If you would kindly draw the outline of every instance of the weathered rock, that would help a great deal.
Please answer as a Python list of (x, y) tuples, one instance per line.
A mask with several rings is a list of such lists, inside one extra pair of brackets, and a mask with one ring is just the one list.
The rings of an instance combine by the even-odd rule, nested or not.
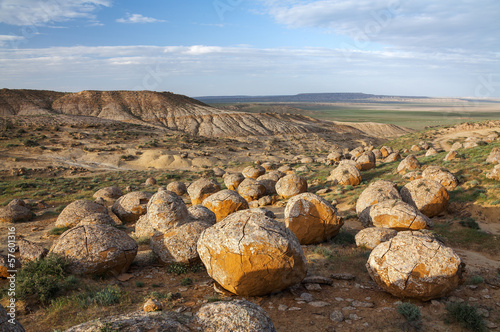
[(361, 156), (364, 152), (364, 148), (362, 147), (357, 147), (349, 152), (349, 153), (353, 159), (356, 159)]
[(460, 149), (463, 148), (463, 144), (459, 142), (455, 142), (451, 147), (450, 149), (451, 151), (455, 151)]
[(487, 163), (498, 164), (500, 163), (500, 149), (495, 147), (496, 148), (493, 148), (488, 157), (486, 160)]
[(86, 217), (93, 214), (97, 213), (101, 213), (108, 214), (106, 207), (91, 201), (83, 200), (78, 200), (71, 203), (67, 206), (63, 210), (58, 217), (55, 224), (56, 227), (74, 227)]
[(242, 210), (248, 209), (248, 204), (246, 200), (235, 191), (229, 190), (222, 190), (210, 196), (203, 201), (201, 204), (210, 210), (215, 213), (217, 221), (219, 221), (223, 219), (229, 215), (237, 211)]
[(242, 172), (242, 173), (245, 178), (249, 178), (256, 179), (260, 176), (265, 174), (265, 170), (262, 166), (258, 165), (253, 165), (255, 166), (249, 166), (245, 168)]
[(162, 311), (163, 307), (161, 302), (156, 299), (149, 299), (144, 303), (143, 307), (143, 311), (147, 313), (149, 312), (153, 312)]
[(397, 235), (397, 231), (392, 229), (384, 228), (373, 227), (369, 227), (362, 230), (357, 233), (355, 237), (356, 245), (359, 247), (365, 247), (369, 249), (373, 249), (381, 243), (389, 240)]
[(289, 174), (280, 179), (276, 184), (276, 191), (278, 195), (286, 199), (302, 193), (306, 192), (308, 187), (307, 182), (304, 178), (299, 176), (295, 174)]
[(450, 161), (458, 159), (459, 157), (457, 152), (452, 150), (453, 151), (451, 151), (447, 154), (443, 160), (446, 161)]
[(397, 169), (397, 173), (402, 174), (406, 173), (406, 172), (419, 169), (421, 166), (420, 162), (418, 160), (414, 155), (410, 154), (403, 160), (402, 160)]
[(0, 223), (13, 223), (25, 221), (30, 221), (34, 216), (30, 209), (26, 206), (23, 200), (14, 199), (5, 207), (0, 209)]
[(17, 242), (19, 247), (20, 257), (23, 262), (36, 261), (44, 258), (48, 254), (48, 250), (41, 245), (27, 240), (23, 238), (19, 238)]
[(300, 163), (305, 164), (310, 164), (315, 162), (314, 158), (310, 157), (304, 157), (306, 158), (302, 158), (300, 161)]
[(286, 174), (291, 171), (293, 171), (293, 168), (289, 165), (283, 165), (279, 167), (278, 170), (279, 171), (285, 174)]
[(383, 146), (380, 150), (381, 153), (383, 158), (387, 158), (392, 152), (393, 154), (393, 152), (392, 148), (387, 146)]
[(500, 164), (496, 165), (495, 166), (488, 174), (487, 172), (486, 176), (487, 178), (495, 180), (499, 180), (500, 182)]
[(115, 316), (110, 316), (78, 325), (66, 330), (65, 332), (86, 332), (107, 331), (133, 332), (156, 331), (181, 332), (190, 332), (190, 329), (181, 323), (187, 319), (185, 317), (175, 313), (166, 311), (160, 311), (147, 313), (142, 310), (141, 311)]
[(100, 224), (111, 225), (115, 225), (115, 223), (113, 219), (109, 214), (105, 213), (94, 213), (82, 219), (78, 224), (79, 225), (96, 225)]
[(268, 174), (263, 175), (256, 180), (266, 188), (264, 195), (275, 195), (276, 193), (276, 184), (278, 180), (279, 182), (280, 177), (276, 176), (278, 175), (276, 173), (272, 172), (272, 173), (276, 174), (275, 176), (265, 176)]
[(372, 151), (370, 151), (362, 153), (356, 160), (356, 163), (361, 166), (361, 170), (369, 170), (375, 168), (376, 164), (376, 158)]
[(328, 180), (336, 182), (341, 185), (350, 185), (354, 186), (359, 185), (362, 181), (361, 174), (357, 168), (351, 165), (339, 165), (338, 167), (331, 171), (330, 175)]
[(242, 197), (248, 202), (254, 201), (265, 195), (266, 191), (266, 187), (256, 180), (255, 179), (247, 178), (239, 185), (237, 190), (238, 194)]
[(234, 300), (230, 302), (218, 302), (206, 304), (202, 306), (196, 315), (198, 321), (203, 327), (203, 331), (208, 332), (220, 332), (224, 331), (239, 332), (252, 332), (256, 331), (263, 332), (274, 332), (276, 331), (270, 318), (264, 310), (259, 306), (251, 302), (244, 300)]
[(152, 228), (153, 229), (161, 232), (165, 232), (169, 230), (180, 226), (190, 221), (190, 216), (187, 208), (183, 200), (173, 192), (167, 191), (159, 191), (152, 196), (147, 205), (147, 220)]
[(440, 153), (434, 148), (429, 148), (426, 153), (425, 155), (426, 157)]
[(459, 256), (452, 250), (433, 238), (418, 232), (401, 232), (389, 241), (382, 243), (373, 249), (366, 265), (368, 271), (373, 280), (382, 288), (397, 297), (410, 298), (415, 298), (426, 301), (446, 295), (464, 281), (463, 272), (464, 267)]
[(204, 199), (217, 192), (221, 190), (219, 184), (209, 179), (202, 178), (194, 182), (188, 187), (187, 191), (191, 199), (192, 205), (197, 205), (202, 203)]
[(398, 161), (402, 159), (401, 155), (397, 152), (392, 152), (388, 157), (384, 159), (384, 163), (387, 163), (394, 162)]
[(409, 149), (414, 152), (418, 152), (422, 150), (422, 149), (421, 147), (417, 145), (414, 145)]
[(211, 171), (213, 171), (215, 176), (218, 177), (222, 177), (226, 174), (225, 170), (221, 169), (223, 168), (216, 167)]
[(123, 196), (123, 193), (120, 188), (119, 188), (115, 186), (109, 186), (111, 187), (106, 187), (99, 190), (95, 193), (94, 192), (93, 198), (97, 199), (98, 198), (102, 198), (105, 200), (113, 200), (117, 199), (122, 196)]
[(339, 162), (339, 166), (352, 166), (356, 168), (360, 171), (362, 170), (361, 165), (354, 160), (348, 160), (346, 159)]
[(343, 154), (341, 152), (335, 151), (333, 152), (332, 152), (327, 156), (327, 160), (329, 160), (335, 162), (340, 162), (342, 159), (343, 158)]
[(463, 144), (463, 148), (466, 149), (474, 148), (479, 146), (480, 145), (476, 142), (472, 141), (470, 142), (466, 142)]
[(214, 225), (216, 222), (216, 215), (211, 211), (205, 207), (201, 205), (196, 205), (188, 208), (188, 211), (190, 215), (191, 220), (194, 221), (198, 221), (206, 223), (210, 225)]
[(299, 242), (294, 234), (280, 223), (261, 214), (246, 210), (234, 213), (215, 225), (205, 230), (198, 241), (198, 252), (207, 270), (208, 274), (224, 288), (233, 293), (244, 296), (258, 296), (280, 291), (296, 283), (300, 283), (307, 273), (307, 265), (305, 257)]
[(253, 213), (262, 214), (267, 217), (272, 219), (276, 219), (276, 218), (275, 214), (271, 211), (267, 209), (259, 207), (257, 208), (253, 208), (248, 210)]
[(123, 231), (108, 225), (84, 225), (74, 227), (63, 233), (57, 241), (51, 247), (50, 252), (65, 256), (69, 262), (69, 269), (71, 273), (79, 275), (97, 275), (107, 273), (117, 275), (126, 271), (134, 259), (136, 255), (138, 247), (136, 241), (131, 238)]
[(273, 170), (275, 166), (274, 165), (273, 163), (269, 162), (265, 162), (260, 165), (266, 170), (264, 171), (269, 172)]
[(150, 177), (150, 178), (147, 179), (145, 183), (146, 186), (152, 186), (156, 185), (157, 182), (155, 178)]
[(415, 206), (406, 203), (400, 200), (385, 200), (369, 207), (369, 224), (364, 224), (365, 227), (372, 226), (383, 228), (390, 228), (398, 231), (407, 230), (419, 230), (432, 227), (432, 223), (430, 219), (419, 211)]
[(422, 177), (422, 173), (419, 171), (414, 171), (407, 173), (403, 175), (403, 178), (412, 181), (417, 179), (421, 179)]
[(404, 186), (401, 190), (401, 196), (403, 200), (409, 204), (416, 206), (419, 211), (430, 218), (439, 214), (445, 210), (448, 205), (449, 197), (447, 190), (439, 183), (435, 181), (424, 178), (412, 181)]
[(342, 218), (337, 215), (337, 211), (329, 202), (317, 195), (310, 193), (302, 193), (291, 198), (288, 202), (284, 213), (286, 226), (296, 235), (299, 240), (300, 244), (304, 245), (318, 243), (326, 241), (337, 235), (343, 224)]
[(138, 191), (129, 193), (119, 198), (112, 206), (112, 210), (122, 222), (136, 222), (140, 216), (145, 214), (147, 211), (147, 206), (152, 194), (147, 192), (142, 192)]
[(369, 218), (368, 211), (365, 211), (365, 209), (372, 205), (386, 200), (397, 199), (402, 199), (397, 189), (396, 185), (392, 182), (384, 180), (377, 180), (377, 181), (370, 183), (368, 187), (362, 192), (358, 199), (356, 203), (356, 212), (360, 220), (364, 224), (369, 224)]
[(224, 183), (226, 187), (230, 190), (237, 190), (238, 187), (245, 178), (241, 173), (227, 173), (224, 177)]
[(20, 268), (21, 267), (21, 263), (15, 258), (14, 257), (14, 261), (9, 261), (9, 257), (6, 255), (0, 254), (0, 278), (6, 278), (11, 277), (11, 274), (7, 271), (12, 270), (16, 270)]
[(16, 314), (16, 310), (14, 307), (11, 311), (11, 309), (7, 307), (7, 311), (0, 303), (0, 331), (3, 332), (25, 332), (25, 330), (21, 324), (15, 319), (11, 318), (12, 317), (8, 315), (8, 311), (15, 315)]
[(376, 149), (372, 150), (372, 151), (376, 159), (378, 160), (383, 158), (383, 156), (380, 150), (379, 149)]
[(423, 171), (422, 176), (424, 178), (436, 181), (442, 185), (448, 190), (452, 190), (456, 188), (459, 183), (457, 178), (448, 170), (444, 168), (437, 166), (429, 166)]
[(156, 232), (151, 239), (151, 248), (161, 261), (166, 264), (175, 263), (190, 264), (196, 262), (199, 258), (199, 256), (196, 248), (198, 240), (204, 230), (211, 226), (205, 222), (190, 222), (164, 232)]
[(271, 205), (273, 204), (273, 200), (272, 196), (271, 196), (267, 195), (269, 196), (264, 196), (259, 199), (258, 201), (259, 207)]
[(167, 191), (171, 191), (175, 193), (179, 196), (182, 196), (186, 194), (187, 193), (187, 189), (185, 184), (182, 182), (176, 181), (168, 184), (166, 188)]

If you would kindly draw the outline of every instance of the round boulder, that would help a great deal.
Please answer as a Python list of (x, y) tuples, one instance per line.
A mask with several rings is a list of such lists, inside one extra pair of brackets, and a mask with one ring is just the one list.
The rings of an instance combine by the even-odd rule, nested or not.
[(382, 180), (377, 180), (377, 181), (370, 183), (368, 187), (362, 192), (358, 199), (356, 203), (356, 212), (362, 224), (370, 225), (368, 211), (364, 211), (370, 206), (386, 200), (397, 199), (402, 199), (398, 191), (396, 184), (390, 181)]
[(330, 175), (329, 180), (336, 182), (341, 185), (350, 185), (354, 186), (359, 185), (362, 181), (361, 173), (359, 171), (355, 166), (345, 164), (343, 165), (339, 165), (338, 167), (331, 171)]
[(376, 164), (376, 158), (373, 152), (369, 151), (362, 154), (356, 159), (356, 163), (360, 166), (362, 171), (365, 170), (369, 170), (375, 168)]
[(384, 159), (384, 162), (387, 163), (398, 161), (402, 159), (400, 154), (398, 152), (394, 152), (389, 155), (389, 156)]
[(335, 152), (331, 152), (327, 157), (327, 160), (334, 162), (340, 162), (341, 159), (342, 161), (343, 155), (342, 153), (338, 151), (333, 151)]
[(236, 192), (231, 190), (222, 190), (210, 196), (203, 201), (201, 204), (213, 212), (216, 216), (217, 221), (221, 220), (233, 213), (240, 210), (244, 210), (249, 208), (246, 200)]
[(198, 221), (206, 223), (210, 225), (214, 225), (217, 221), (216, 220), (216, 215), (211, 211), (207, 208), (201, 205), (196, 205), (188, 208), (189, 215), (193, 222), (194, 221)]
[(419, 230), (432, 227), (432, 223), (430, 219), (419, 211), (417, 208), (400, 200), (386, 200), (368, 207), (369, 212), (368, 212), (370, 224), (364, 224), (365, 227), (373, 226), (383, 228), (390, 228), (398, 231), (409, 230)]
[(237, 190), (238, 186), (245, 180), (245, 177), (240, 173), (234, 173), (228, 174), (227, 172), (224, 178), (224, 183), (226, 187), (230, 190)]
[(239, 195), (244, 198), (247, 202), (251, 202), (257, 200), (263, 196), (266, 192), (266, 187), (258, 181), (254, 179), (250, 178), (246, 178), (238, 187), (237, 191)]
[(381, 152), (383, 158), (387, 158), (392, 152), (393, 154), (393, 150), (392, 148), (387, 146), (382, 146), (384, 147), (380, 148), (380, 152)]
[(187, 190), (186, 186), (183, 182), (175, 181), (176, 182), (172, 182), (167, 185), (166, 190), (169, 191), (176, 193), (178, 196), (182, 196), (186, 194), (187, 192)]
[(434, 148), (429, 148), (426, 153), (425, 155), (426, 157), (438, 154), (439, 152)]
[(500, 149), (498, 148), (493, 148), (488, 157), (486, 160), (487, 163), (498, 164), (500, 163)]
[(95, 193), (94, 192), (93, 198), (97, 199), (98, 198), (102, 198), (105, 200), (113, 200), (117, 199), (122, 196), (123, 196), (123, 193), (120, 188), (119, 188), (115, 186), (109, 186), (111, 187), (106, 187), (99, 190)]
[(401, 190), (401, 198), (407, 203), (416, 206), (419, 211), (430, 218), (439, 214), (447, 208), (449, 201), (449, 195), (445, 187), (435, 181), (424, 178), (412, 181), (405, 185)]
[(395, 237), (377, 246), (370, 254), (366, 267), (372, 279), (383, 289), (395, 296), (405, 298), (415, 298), (425, 301), (444, 296), (453, 290), (464, 281), (463, 271), (465, 267), (460, 258), (452, 249), (445, 246), (436, 239), (418, 232), (399, 232)]
[(429, 166), (423, 171), (422, 176), (424, 178), (436, 181), (442, 185), (448, 190), (452, 190), (456, 188), (459, 183), (457, 178), (448, 170), (438, 166)]
[(224, 301), (206, 304), (202, 306), (196, 315), (198, 323), (203, 326), (203, 331), (208, 332), (230, 331), (233, 332), (276, 332), (272, 322), (266, 311), (259, 306), (251, 302), (244, 300), (234, 300), (230, 302)]
[(243, 296), (260, 296), (280, 291), (290, 286), (301, 282), (307, 274), (307, 262), (297, 237), (282, 224), (261, 214), (246, 210), (234, 213), (215, 225), (205, 230), (198, 241), (198, 252), (202, 261), (207, 269), (208, 274), (224, 288), (232, 293)]
[(446, 161), (450, 161), (455, 160), (459, 158), (458, 153), (458, 152), (453, 150), (451, 151), (447, 154), (443, 160)]
[(58, 217), (55, 224), (56, 227), (73, 227), (75, 226), (88, 216), (93, 214), (100, 213), (108, 214), (107, 208), (103, 206), (92, 201), (82, 200), (78, 200), (71, 203), (65, 207)]
[(410, 154), (403, 160), (402, 160), (397, 169), (397, 173), (402, 174), (406, 173), (408, 171), (416, 170), (420, 168), (421, 166), (420, 162), (418, 160), (414, 155)]
[(359, 247), (365, 247), (369, 249), (373, 249), (381, 243), (387, 241), (391, 239), (397, 235), (397, 231), (392, 229), (384, 228), (373, 227), (369, 227), (362, 230), (358, 232), (355, 236), (356, 245)]
[(372, 150), (372, 151), (374, 155), (377, 160), (382, 159), (383, 159), (383, 156), (380, 150), (381, 149), (376, 149)]
[(307, 181), (303, 178), (295, 174), (289, 174), (280, 179), (276, 184), (276, 191), (278, 195), (286, 199), (307, 191), (308, 186)]
[(107, 273), (115, 275), (126, 272), (136, 255), (138, 247), (136, 241), (131, 238), (123, 231), (109, 225), (82, 225), (70, 229), (62, 234), (58, 240), (53, 245), (50, 252), (62, 255), (66, 257), (69, 263), (69, 269), (72, 274), (83, 275), (97, 275)]
[(13, 223), (26, 221), (30, 221), (34, 215), (30, 209), (26, 206), (24, 200), (14, 199), (5, 207), (0, 209), (0, 223)]
[(150, 178), (147, 179), (145, 183), (145, 186), (152, 186), (156, 185), (157, 182), (155, 178), (150, 177)]
[(264, 174), (265, 174), (265, 168), (259, 165), (255, 165), (253, 166), (249, 166), (243, 169), (242, 173), (245, 178), (249, 178), (256, 179), (260, 176)]
[(493, 180), (499, 180), (500, 182), (500, 164), (497, 164), (491, 171), (486, 174), (486, 177)]
[(300, 244), (305, 245), (323, 242), (328, 240), (338, 234), (343, 224), (342, 218), (338, 216), (337, 211), (329, 202), (317, 195), (310, 193), (302, 193), (291, 198), (288, 202), (284, 213), (286, 226), (296, 235), (299, 240)]
[(106, 213), (96, 213), (88, 216), (84, 218), (80, 221), (78, 225), (115, 225), (114, 221), (110, 215)]
[(167, 191), (159, 191), (152, 196), (147, 205), (147, 219), (151, 227), (156, 230), (163, 232), (173, 228), (178, 227), (190, 221), (188, 210), (185, 203), (178, 195), (173, 192)]
[(226, 173), (222, 168), (216, 167), (212, 170), (214, 174), (217, 177), (223, 177)]
[(191, 199), (192, 205), (197, 205), (202, 203), (204, 199), (217, 192), (221, 190), (221, 189), (218, 183), (209, 179), (202, 178), (194, 182), (188, 187), (187, 191)]
[(119, 198), (112, 206), (112, 210), (122, 222), (136, 222), (140, 216), (145, 214), (147, 210), (147, 205), (152, 195), (151, 193), (138, 191), (129, 193)]

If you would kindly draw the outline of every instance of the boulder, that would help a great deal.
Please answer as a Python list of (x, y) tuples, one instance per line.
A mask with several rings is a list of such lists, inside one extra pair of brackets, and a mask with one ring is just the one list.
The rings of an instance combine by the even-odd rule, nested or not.
[(356, 245), (359, 247), (365, 247), (369, 249), (373, 249), (381, 243), (389, 240), (396, 236), (398, 232), (392, 229), (375, 227), (370, 227), (362, 230), (358, 232), (355, 236)]
[(115, 200), (124, 195), (123, 194), (123, 193), (120, 188), (119, 188), (115, 186), (109, 186), (111, 187), (106, 187), (99, 190), (95, 193), (94, 192), (93, 198), (97, 199), (98, 198), (102, 198), (105, 200)]
[(424, 178), (436, 181), (442, 185), (448, 190), (452, 190), (456, 188), (459, 183), (457, 178), (448, 170), (444, 168), (437, 166), (429, 166), (423, 171), (422, 176)]
[(418, 160), (414, 155), (410, 154), (403, 160), (402, 160), (397, 169), (397, 173), (401, 174), (405, 174), (406, 172), (419, 169), (421, 166), (420, 162)]
[(197, 205), (202, 203), (204, 199), (217, 192), (221, 190), (221, 189), (218, 183), (212, 180), (203, 178), (194, 182), (188, 187), (187, 191), (191, 199), (192, 205)]
[(237, 190), (238, 187), (245, 178), (242, 173), (235, 173), (227, 174), (224, 177), (224, 183), (228, 190)]
[(497, 180), (500, 181), (500, 164), (496, 165), (495, 166), (490, 172), (486, 174), (486, 177), (493, 180)]
[(19, 246), (19, 250), (21, 261), (24, 263), (32, 261), (40, 260), (47, 256), (49, 250), (45, 248), (40, 244), (27, 240), (23, 238), (19, 238), (17, 241), (17, 245)]
[(361, 171), (361, 165), (354, 160), (348, 160), (346, 159), (339, 162), (339, 166), (352, 166), (356, 168), (360, 171)]
[(362, 181), (361, 172), (354, 166), (345, 164), (343, 165), (339, 165), (336, 169), (332, 170), (328, 179), (328, 180), (336, 182), (341, 185), (350, 185), (354, 186), (359, 185)]
[(364, 152), (364, 148), (362, 147), (357, 147), (349, 152), (349, 153), (351, 156), (351, 158), (355, 159), (362, 155)]
[(34, 216), (31, 210), (26, 206), (24, 200), (15, 199), (8, 203), (7, 207), (0, 208), (0, 223), (13, 223), (26, 221), (30, 221)]
[(401, 196), (404, 201), (412, 205), (416, 206), (418, 210), (428, 217), (432, 217), (437, 215), (444, 211), (447, 208), (449, 200), (449, 196), (446, 188), (439, 183), (435, 181), (424, 178), (412, 181), (405, 185), (401, 190)]
[(182, 182), (176, 181), (168, 184), (166, 188), (167, 191), (171, 191), (175, 193), (179, 196), (182, 196), (186, 194), (187, 193), (187, 189), (185, 184)]
[(360, 220), (364, 224), (369, 224), (369, 212), (365, 210), (370, 206), (386, 200), (397, 199), (402, 199), (399, 193), (396, 185), (392, 182), (384, 180), (377, 180), (377, 181), (370, 183), (368, 187), (362, 192), (358, 199), (356, 203), (356, 212)]
[(393, 152), (392, 148), (387, 146), (382, 146), (384, 147), (380, 148), (380, 151), (382, 155), (382, 158), (387, 158), (392, 152), (393, 154)]
[(255, 179), (247, 178), (239, 185), (237, 190), (238, 194), (242, 197), (248, 202), (254, 201), (265, 195), (266, 191), (266, 187), (256, 180)]
[(169, 230), (180, 226), (191, 221), (191, 219), (187, 208), (182, 198), (173, 192), (161, 190), (152, 196), (147, 205), (147, 220), (152, 229), (163, 232), (165, 232)]
[(264, 171), (269, 172), (273, 170), (275, 166), (270, 162), (265, 162), (260, 165), (266, 170)]
[(365, 170), (369, 170), (375, 168), (376, 164), (376, 158), (372, 151), (370, 151), (362, 153), (356, 160), (356, 163), (360, 166), (362, 171)]
[(293, 168), (289, 165), (283, 165), (279, 167), (278, 170), (279, 171), (285, 174), (286, 174), (291, 171), (293, 171)]
[(197, 248), (201, 259), (207, 269), (208, 274), (224, 288), (232, 293), (242, 296), (260, 296), (279, 291), (298, 283), (307, 275), (307, 262), (297, 237), (282, 224), (260, 213), (245, 210), (234, 213), (203, 232), (198, 242)]
[[(8, 309), (11, 313), (11, 308), (7, 308), (7, 310), (0, 304), (0, 331), (3, 332), (25, 332), (25, 330), (21, 324), (15, 319), (14, 319), (10, 316), (9, 316), (7, 311)], [(15, 315), (16, 313), (16, 309), (14, 308), (12, 313)]]
[(79, 225), (96, 225), (100, 224), (111, 225), (115, 225), (115, 223), (113, 219), (109, 214), (105, 213), (94, 213), (82, 219), (78, 224)]
[(221, 220), (233, 213), (240, 210), (244, 210), (249, 208), (246, 200), (235, 191), (229, 190), (222, 190), (210, 196), (203, 201), (201, 204), (210, 210), (215, 213), (217, 222)]
[(376, 159), (378, 160), (383, 158), (382, 152), (378, 149), (376, 149), (372, 150), (372, 151)]
[(392, 152), (388, 157), (384, 159), (384, 163), (387, 163), (394, 162), (398, 161), (402, 159), (401, 155), (397, 152)]
[(447, 154), (443, 160), (446, 161), (450, 161), (458, 159), (459, 157), (457, 152), (452, 150), (453, 151), (451, 151)]
[(450, 149), (451, 151), (455, 151), (460, 149), (463, 148), (463, 144), (459, 142), (455, 142), (451, 147)]
[(275, 195), (276, 193), (276, 187), (277, 181), (275, 181), (272, 179), (263, 179), (261, 180), (257, 180), (259, 184), (263, 185), (265, 188), (266, 189), (264, 195)]
[(479, 146), (480, 145), (476, 142), (472, 141), (470, 142), (466, 142), (463, 144), (463, 148), (465, 149), (469, 149), (474, 148)]
[(206, 223), (210, 225), (214, 225), (216, 222), (216, 215), (211, 211), (207, 208), (201, 205), (196, 205), (188, 208), (189, 216), (190, 214), (190, 219), (193, 221), (198, 221)]
[(265, 174), (265, 170), (262, 166), (258, 165), (253, 165), (255, 166), (249, 166), (243, 169), (242, 173), (245, 178), (249, 178), (256, 179), (260, 176), (264, 174)]
[(304, 178), (299, 176), (295, 174), (289, 174), (280, 179), (276, 184), (276, 191), (278, 195), (286, 199), (307, 191), (308, 186), (307, 182)]
[(439, 152), (434, 148), (429, 148), (426, 153), (425, 155), (426, 157), (438, 154)]
[(426, 301), (444, 296), (460, 285), (464, 280), (463, 272), (465, 267), (460, 258), (452, 249), (445, 246), (436, 239), (418, 232), (407, 231), (398, 233), (398, 235), (374, 248), (369, 257), (366, 267), (372, 279), (383, 289), (395, 296), (405, 298), (414, 298)]
[(259, 306), (251, 302), (244, 300), (235, 300), (228, 302), (224, 301), (206, 304), (202, 306), (196, 315), (198, 323), (203, 327), (203, 331), (208, 332), (220, 332), (224, 331), (239, 332), (276, 332), (272, 322), (266, 311)]
[(281, 178), (285, 176), (286, 175), (282, 172), (277, 170), (273, 171), (271, 171), (257, 178), (258, 181), (267, 180), (272, 180), (276, 182), (280, 180)]
[(258, 201), (259, 207), (271, 205), (274, 203), (273, 197), (268, 195), (269, 196), (264, 196), (259, 199)]
[(369, 223), (367, 224), (365, 219), (362, 221), (365, 227), (373, 226), (383, 228), (390, 228), (398, 231), (409, 230), (419, 230), (432, 227), (432, 223), (430, 219), (419, 211), (415, 206), (406, 203), (400, 200), (386, 200), (373, 205), (368, 208)]
[(223, 177), (226, 173), (222, 168), (216, 167), (212, 170), (214, 174), (217, 177)]
[(342, 159), (343, 158), (343, 154), (341, 152), (335, 151), (333, 152), (332, 152), (327, 156), (327, 160), (329, 160), (335, 162), (340, 162)]
[(138, 192), (131, 192), (121, 197), (113, 204), (112, 208), (112, 212), (115, 213), (120, 220), (125, 223), (128, 222), (132, 223), (137, 221), (141, 215), (144, 215), (147, 211), (147, 206), (152, 194), (147, 192), (136, 191)]
[(145, 183), (145, 186), (152, 186), (156, 185), (157, 182), (155, 178), (150, 177), (150, 178), (147, 179)]
[(161, 261), (166, 264), (176, 263), (189, 264), (196, 262), (199, 258), (199, 256), (196, 248), (198, 239), (204, 230), (212, 225), (202, 222), (197, 221), (195, 222), (190, 222), (164, 232), (155, 232), (150, 244), (151, 248)]
[(78, 200), (71, 203), (65, 207), (58, 217), (55, 223), (55, 227), (74, 227), (79, 223), (86, 217), (93, 214), (100, 213), (108, 214), (107, 208), (103, 206), (92, 201), (82, 200)]
[(500, 149), (495, 147), (496, 148), (493, 148), (488, 157), (486, 160), (487, 163), (498, 164), (500, 163)]
[(418, 152), (422, 150), (422, 148), (420, 146), (416, 145), (411, 145), (413, 146), (409, 149), (414, 152)]
[(301, 159), (300, 162), (300, 163), (305, 164), (310, 164), (315, 162), (314, 158), (310, 157), (305, 157)]
[(295, 234), (302, 245), (314, 244), (326, 241), (338, 234), (343, 224), (342, 218), (337, 214), (337, 210), (327, 201), (319, 196), (311, 193), (301, 193), (289, 199), (284, 213), (286, 226)]
[(65, 256), (69, 263), (69, 269), (70, 273), (78, 275), (96, 275), (109, 273), (116, 275), (126, 272), (136, 255), (138, 247), (136, 241), (131, 238), (123, 231), (109, 225), (84, 225), (74, 227), (63, 233), (57, 241), (51, 247), (50, 252)]

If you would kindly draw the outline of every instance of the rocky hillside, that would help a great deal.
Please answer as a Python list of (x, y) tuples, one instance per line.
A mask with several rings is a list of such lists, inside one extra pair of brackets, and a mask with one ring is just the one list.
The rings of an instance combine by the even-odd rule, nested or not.
[(211, 137), (232, 137), (289, 134), (320, 133), (351, 134), (372, 137), (398, 136), (408, 132), (405, 128), (395, 126), (377, 125), (377, 130), (372, 131), (370, 127), (356, 127), (346, 123), (337, 123), (317, 120), (303, 115), (261, 113), (257, 114), (216, 109), (194, 99), (188, 97), (167, 92), (137, 91), (84, 91), (76, 93), (65, 93), (46, 91), (1, 89), (0, 94), (0, 115), (34, 115), (61, 114), (73, 116), (89, 116), (105, 119), (135, 123), (147, 123), (190, 134)]

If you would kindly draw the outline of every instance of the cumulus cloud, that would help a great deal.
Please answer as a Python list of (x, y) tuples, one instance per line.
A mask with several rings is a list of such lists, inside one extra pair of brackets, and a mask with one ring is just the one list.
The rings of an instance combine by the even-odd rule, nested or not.
[(0, 35), (0, 47), (8, 46), (12, 46), (16, 45), (25, 38), (21, 36), (9, 35)]
[(166, 22), (163, 20), (161, 20), (149, 17), (146, 17), (140, 14), (126, 14), (128, 15), (124, 18), (117, 19), (116, 22), (123, 23), (151, 23)]
[(111, 4), (111, 0), (25, 0), (21, 1), (17, 0), (0, 0), (0, 23), (4, 23), (12, 25), (33, 25), (37, 26), (57, 22), (62, 22), (74, 19), (82, 18), (84, 19), (95, 20), (95, 16), (94, 12), (101, 6), (109, 7)]

